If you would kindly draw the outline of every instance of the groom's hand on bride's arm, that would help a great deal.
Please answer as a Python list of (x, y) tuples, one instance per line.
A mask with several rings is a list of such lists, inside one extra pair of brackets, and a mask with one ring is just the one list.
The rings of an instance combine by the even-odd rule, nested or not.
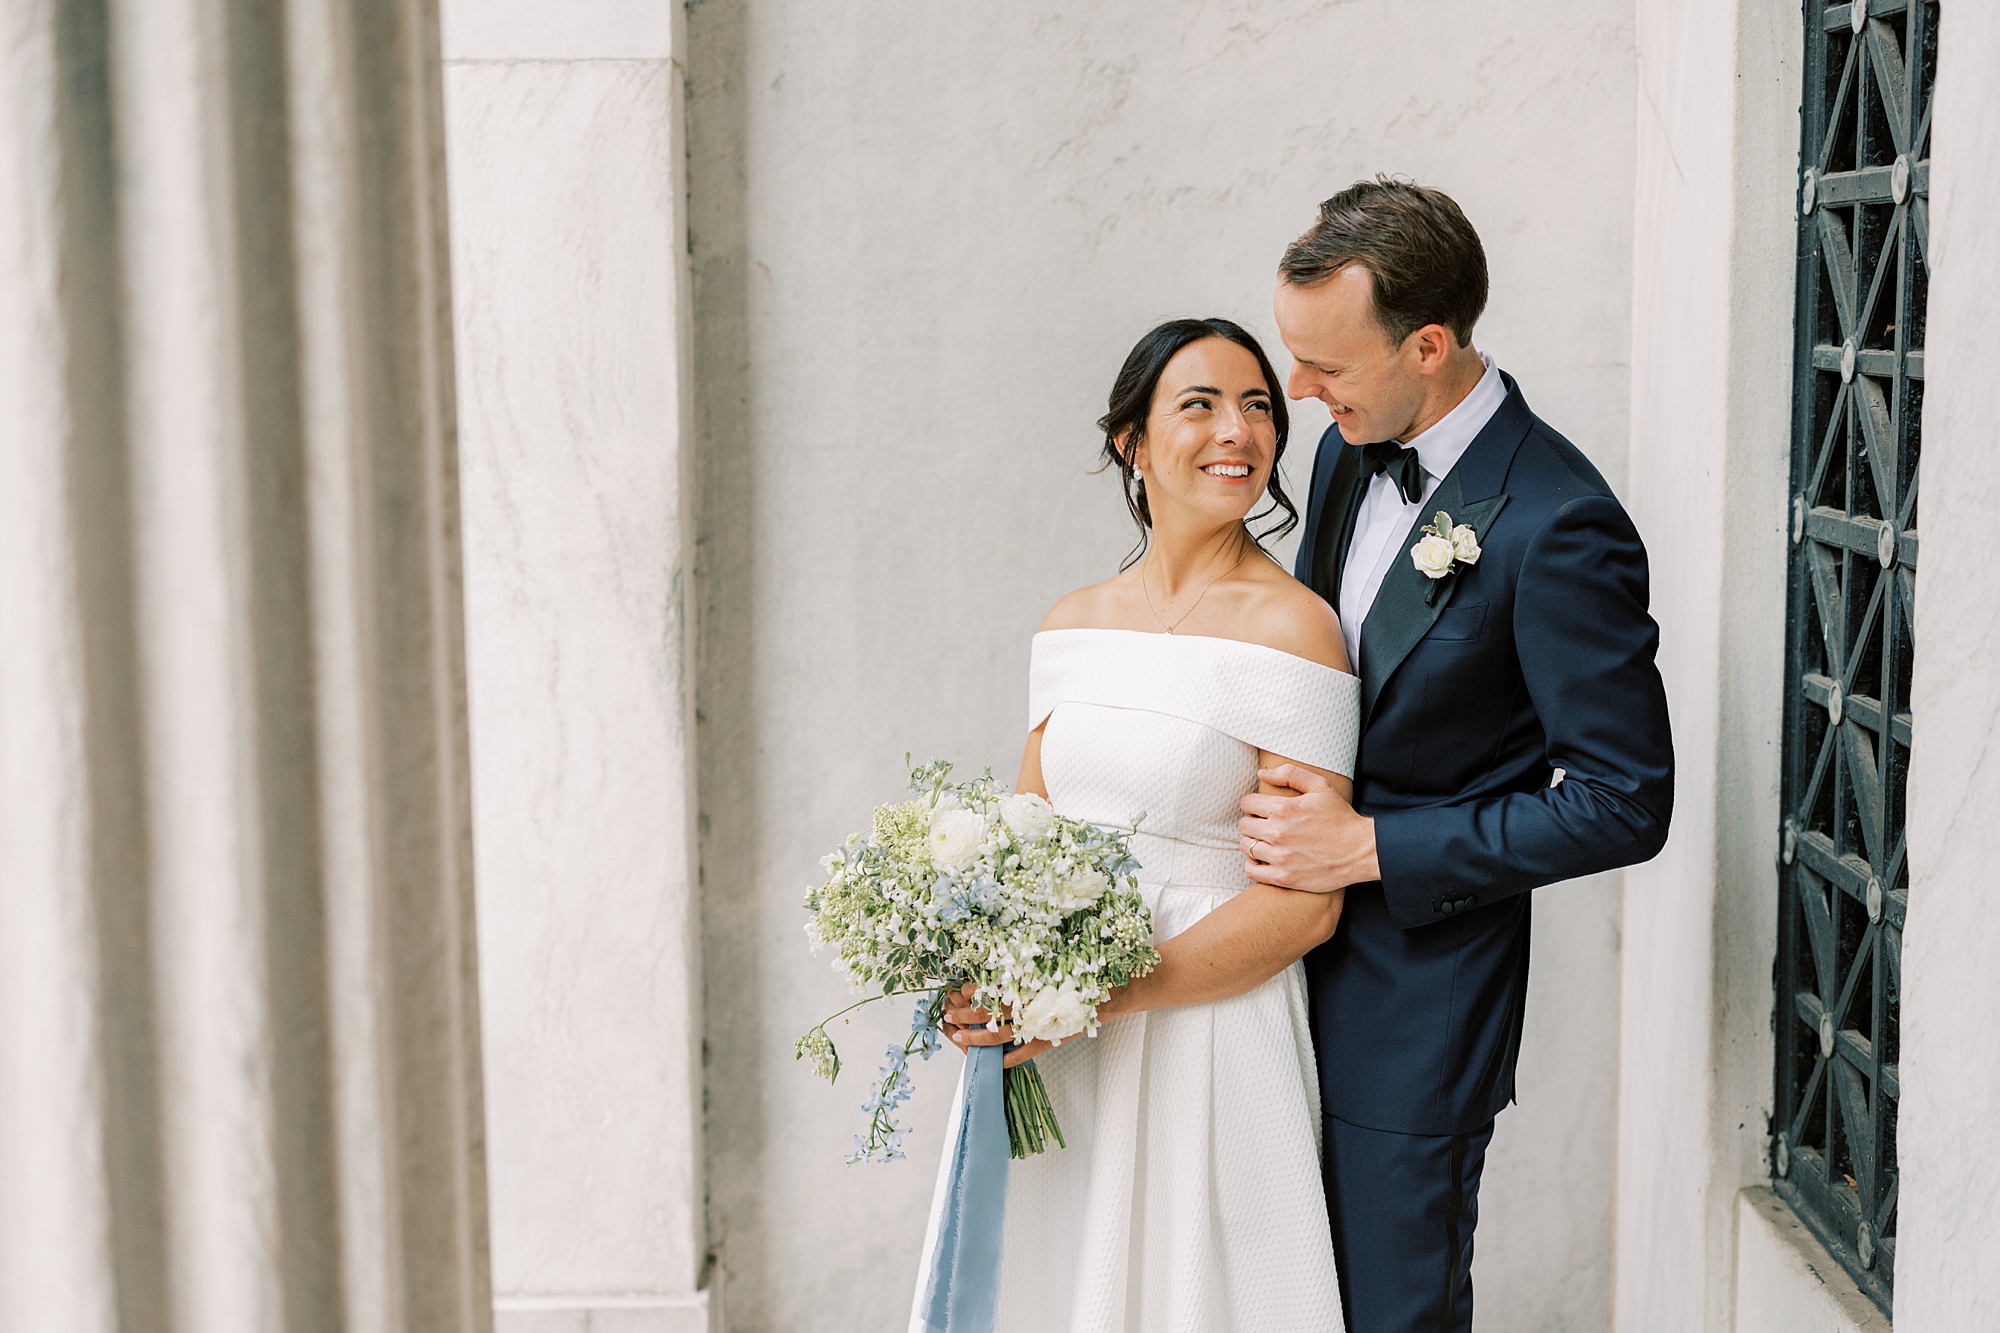
[[(986, 1026), (991, 1016), (987, 1010), (973, 1006), (973, 986), (967, 985), (947, 999), (943, 1025), (944, 1035), (963, 1051), (968, 1052), (973, 1046), (1012, 1043), (1012, 1027), (1003, 1023), (996, 1031)], [(1052, 1048), (1052, 1042), (1035, 1040), (1019, 1045), (1010, 1045), (1003, 1060), (1004, 1067), (1012, 1068)]]
[(1373, 820), (1358, 814), (1346, 798), (1323, 775), (1299, 765), (1283, 764), (1257, 772), (1261, 784), (1281, 791), (1253, 793), (1242, 797), (1239, 829), (1248, 878), (1256, 882), (1302, 891), (1327, 893), (1379, 878)]

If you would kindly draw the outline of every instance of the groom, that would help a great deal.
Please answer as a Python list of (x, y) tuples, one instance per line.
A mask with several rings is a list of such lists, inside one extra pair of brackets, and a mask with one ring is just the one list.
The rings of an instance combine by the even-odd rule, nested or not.
[(1296, 574), (1335, 607), (1362, 687), (1363, 730), (1351, 810), (1314, 775), (1286, 767), (1260, 776), (1299, 795), (1244, 797), (1241, 830), (1253, 880), (1347, 896), (1337, 936), (1306, 958), (1322, 1087), (1324, 1183), (1351, 1333), (1445, 1333), (1472, 1328), (1471, 1256), (1481, 1170), (1497, 1112), (1513, 1099), (1529, 967), (1530, 889), (1650, 859), (1663, 846), (1672, 804), (1673, 758), (1643, 546), (1631, 520), (1587, 457), (1532, 413), (1518, 385), (1470, 342), (1489, 290), (1483, 246), (1455, 202), (1438, 191), (1381, 178), (1359, 183), (1322, 204), (1317, 222), (1284, 253), (1275, 300), (1276, 323), (1295, 361), (1288, 396), (1319, 398), (1335, 417), (1318, 448)]

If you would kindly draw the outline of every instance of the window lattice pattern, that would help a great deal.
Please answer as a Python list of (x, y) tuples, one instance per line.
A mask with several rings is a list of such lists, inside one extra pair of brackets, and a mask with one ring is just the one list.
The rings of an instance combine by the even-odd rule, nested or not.
[(1887, 1312), (1895, 1255), (1901, 936), (1908, 899), (1903, 810), (1911, 739), (1909, 700), (1929, 229), (1929, 142), (1939, 6), (1930, 0), (1808, 0), (1800, 212), (1788, 661), (1783, 802), (1777, 1089), (1773, 1160), (1778, 1189)]

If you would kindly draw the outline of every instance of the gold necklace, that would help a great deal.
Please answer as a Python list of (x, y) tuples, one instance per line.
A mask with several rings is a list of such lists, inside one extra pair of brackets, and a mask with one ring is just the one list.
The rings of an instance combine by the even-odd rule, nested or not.
[(1147, 602), (1149, 610), (1165, 628), (1165, 634), (1172, 635), (1178, 625), (1185, 622), (1205, 597), (1207, 592), (1224, 578), (1232, 574), (1247, 560), (1254, 545), (1246, 541), (1245, 548), (1237, 561), (1209, 582), (1186, 611), (1172, 622), (1167, 622), (1152, 602), (1146, 572), (1150, 559), (1142, 566), (1142, 592)]

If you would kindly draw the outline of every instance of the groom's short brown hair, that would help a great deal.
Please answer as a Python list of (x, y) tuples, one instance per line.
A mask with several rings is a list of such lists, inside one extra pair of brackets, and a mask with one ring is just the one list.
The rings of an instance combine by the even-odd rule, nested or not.
[(1283, 280), (1295, 286), (1313, 286), (1350, 264), (1359, 264), (1371, 274), (1376, 316), (1392, 342), (1399, 344), (1418, 328), (1434, 323), (1452, 330), (1460, 346), (1467, 346), (1488, 298), (1488, 272), (1481, 240), (1456, 203), (1441, 191), (1380, 175), (1373, 181), (1360, 181), (1321, 204), (1317, 221), (1286, 249), (1279, 269)]

